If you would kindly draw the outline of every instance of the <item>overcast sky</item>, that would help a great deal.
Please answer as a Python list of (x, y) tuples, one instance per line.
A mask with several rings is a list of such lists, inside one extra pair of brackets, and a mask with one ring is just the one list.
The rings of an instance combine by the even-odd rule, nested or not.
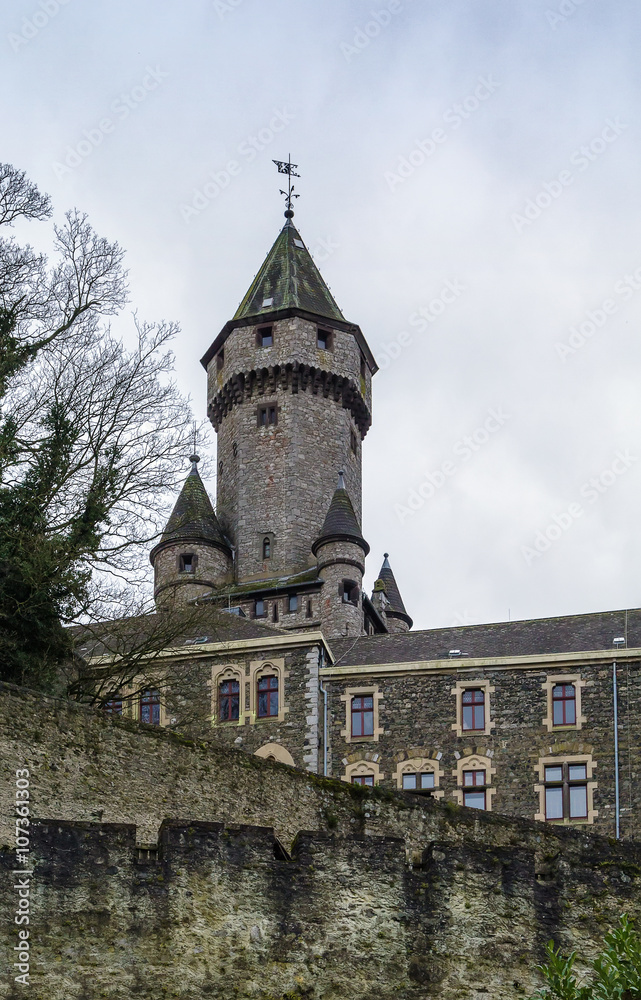
[(373, 426), (364, 442), (364, 533), (371, 545), (367, 583), (373, 583), (385, 550), (417, 628), (638, 607), (641, 582), (641, 343), (639, 0), (281, 0), (66, 0), (17, 0), (3, 6), (3, 159), (20, 166), (52, 196), (58, 217), (73, 205), (87, 212), (98, 232), (126, 247), (133, 303), (143, 319), (178, 319), (183, 330), (175, 345), (177, 377), (201, 419), (206, 409), (205, 374), (198, 361), (238, 304), (283, 223), (278, 174), (271, 161), (292, 155), (301, 175), (295, 221), (345, 315), (360, 325), (382, 369), (374, 380)]

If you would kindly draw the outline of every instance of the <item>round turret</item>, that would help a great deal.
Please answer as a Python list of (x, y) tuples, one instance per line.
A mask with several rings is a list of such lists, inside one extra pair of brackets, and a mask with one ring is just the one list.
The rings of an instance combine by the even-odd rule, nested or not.
[(150, 553), (150, 560), (154, 568), (154, 596), (157, 607), (171, 607), (189, 602), (233, 580), (233, 560), (231, 548), (221, 529), (197, 469), (198, 456), (192, 455), (192, 467), (159, 542)]

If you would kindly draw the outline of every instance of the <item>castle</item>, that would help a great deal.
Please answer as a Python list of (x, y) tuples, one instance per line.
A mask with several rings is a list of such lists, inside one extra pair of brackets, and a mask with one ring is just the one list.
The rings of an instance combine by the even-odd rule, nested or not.
[[(539, 985), (536, 969), (549, 939), (591, 958), (622, 910), (638, 916), (641, 854), (638, 842), (641, 700), (641, 610), (415, 631), (386, 554), (371, 596), (362, 593), (368, 545), (361, 531), (361, 449), (371, 418), (371, 379), (377, 367), (360, 328), (342, 317), (287, 210), (286, 223), (237, 311), (205, 354), (209, 415), (219, 437), (216, 510), (199, 475), (197, 455), (152, 557), (157, 613), (78, 634), (77, 654), (98, 676), (132, 655), (145, 683), (123, 688), (101, 711), (0, 684), (1, 830), (7, 846), (15, 831), (14, 808), (29, 784), (31, 819), (27, 879), (33, 907), (28, 936), (7, 939), (32, 978), (35, 1000), (76, 1000), (214, 996), (232, 1000), (333, 1000), (525, 997)], [(0, 892), (7, 913), (14, 907), (16, 853), (5, 845), (0, 854), (5, 873)], [(23, 989), (11, 970), (0, 997), (15, 1000)]]
[[(191, 694), (215, 737), (257, 754), (353, 783), (407, 790), (479, 809), (566, 825), (587, 825), (615, 837), (634, 837), (640, 805), (637, 777), (639, 766), (641, 610), (411, 632), (412, 624), (386, 554), (370, 597), (362, 587), (368, 545), (361, 531), (361, 471), (363, 442), (372, 419), (372, 378), (377, 366), (360, 327), (344, 318), (287, 211), (284, 226), (238, 308), (201, 360), (208, 377), (208, 413), (218, 437), (216, 511), (211, 504), (192, 455), (192, 468), (160, 540), (151, 553), (158, 611), (201, 606), (211, 626), (187, 637), (188, 648), (171, 650), (172, 662), (197, 660), (204, 679)], [(152, 691), (147, 700), (117, 709), (160, 724), (181, 716)]]

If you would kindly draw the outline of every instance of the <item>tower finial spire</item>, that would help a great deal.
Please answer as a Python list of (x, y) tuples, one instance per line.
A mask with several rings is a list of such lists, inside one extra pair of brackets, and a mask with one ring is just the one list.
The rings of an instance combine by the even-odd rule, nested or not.
[(284, 214), (289, 223), (294, 216), (294, 212), (292, 208), (292, 198), (299, 198), (299, 194), (295, 193), (291, 178), (301, 176), (295, 172), (298, 165), (291, 162), (291, 154), (288, 154), (288, 162), (273, 160), (277, 167), (279, 173), (288, 175), (288, 190), (284, 192), (281, 188), (280, 192), (285, 198), (286, 210)]
[(188, 460), (192, 463), (192, 473), (197, 472), (197, 465), (200, 460), (200, 458), (197, 453), (197, 425), (194, 420), (192, 429), (193, 437), (193, 444), (192, 453)]

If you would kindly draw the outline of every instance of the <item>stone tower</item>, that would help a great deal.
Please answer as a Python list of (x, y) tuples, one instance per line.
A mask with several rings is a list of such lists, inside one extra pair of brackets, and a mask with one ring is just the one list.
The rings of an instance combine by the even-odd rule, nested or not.
[(371, 377), (378, 367), (359, 327), (345, 320), (290, 218), (286, 222), (232, 320), (228, 321), (201, 361), (208, 373), (208, 414), (217, 433), (217, 514), (222, 530), (235, 548), (235, 582), (241, 584), (296, 575), (316, 566), (311, 544), (319, 538), (341, 468), (357, 522), (361, 520), (361, 444), (371, 422)]
[(362, 634), (364, 627), (362, 581), (365, 570), (365, 558), (369, 551), (369, 544), (364, 540), (341, 472), (334, 494), (321, 531), (311, 548), (318, 561), (318, 573), (323, 581), (321, 600), (321, 628), (328, 637)]
[(191, 457), (192, 467), (160, 539), (149, 555), (154, 569), (154, 597), (158, 608), (185, 604), (233, 580), (233, 564), (231, 548), (221, 529), (202, 481), (197, 469), (198, 455)]

